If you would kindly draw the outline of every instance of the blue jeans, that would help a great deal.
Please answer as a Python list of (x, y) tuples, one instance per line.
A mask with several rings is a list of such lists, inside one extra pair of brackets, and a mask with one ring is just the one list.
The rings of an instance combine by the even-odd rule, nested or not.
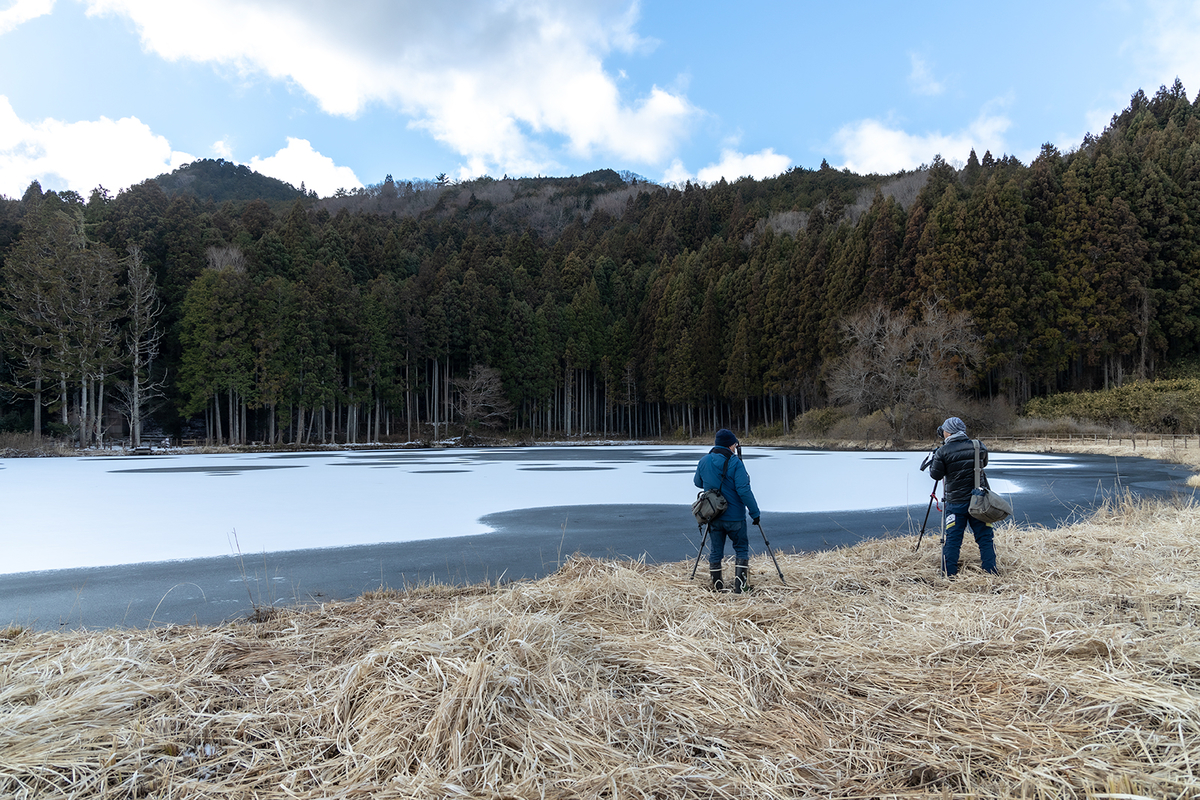
[(711, 569), (719, 569), (724, 555), (726, 539), (730, 541), (733, 547), (736, 559), (749, 561), (749, 542), (746, 523), (745, 519), (737, 520), (719, 518), (710, 524), (709, 528), (710, 544), (709, 561)]
[(952, 576), (957, 573), (959, 556), (966, 528), (969, 524), (980, 553), (982, 570), (998, 575), (992, 525), (968, 516), (969, 502), (960, 504), (947, 505), (945, 537), (942, 553), (942, 570), (945, 575)]

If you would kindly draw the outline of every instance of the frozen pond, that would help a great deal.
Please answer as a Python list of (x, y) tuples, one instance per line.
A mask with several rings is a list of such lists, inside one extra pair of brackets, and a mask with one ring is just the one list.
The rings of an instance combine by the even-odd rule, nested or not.
[[(687, 506), (697, 494), (691, 482), (696, 463), (709, 447), (609, 446), (359, 451), (337, 452), (12, 459), (0, 462), (6, 544), (0, 563), (0, 574), (33, 571), (399, 542), (488, 533), (495, 529), (482, 519), (488, 515), (534, 508), (622, 504)], [(829, 452), (774, 448), (747, 448), (745, 459), (766, 526), (776, 514), (879, 509), (926, 503), (933, 482), (918, 467), (928, 452)], [(1008, 494), (1021, 491), (1021, 473), (1029, 469), (1072, 469), (1071, 460), (1062, 457), (994, 454), (988, 470), (993, 487)]]
[[(44, 628), (211, 624), (249, 615), (256, 607), (355, 598), (367, 590), (425, 582), (468, 583), (533, 578), (553, 572), (571, 555), (692, 564), (702, 540), (689, 509), (695, 464), (708, 447), (616, 445), (215, 455), (10, 459), (0, 462), (0, 501), (5, 513), (0, 553), (0, 623)], [(780, 554), (851, 545), (866, 538), (918, 533), (928, 508), (933, 481), (918, 468), (926, 452), (826, 452), (779, 448), (749, 448), (745, 458), (763, 514), (761, 534), (751, 528), (752, 571), (768, 537)], [(1120, 489), (1147, 496), (1186, 492), (1187, 467), (1133, 458), (992, 453), (988, 471), (992, 485), (1014, 500), (1016, 521), (1051, 525), (1079, 517)], [(912, 558), (915, 573), (936, 573), (938, 513), (933, 511), (925, 547)], [(997, 538), (1002, 570), (1007, 559), (1003, 530)], [(751, 580), (777, 581), (770, 566)]]

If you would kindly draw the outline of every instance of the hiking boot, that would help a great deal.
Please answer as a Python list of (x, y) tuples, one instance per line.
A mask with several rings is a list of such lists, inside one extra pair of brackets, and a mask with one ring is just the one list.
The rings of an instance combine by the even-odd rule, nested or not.
[(742, 560), (738, 559), (735, 565), (735, 579), (733, 591), (738, 594), (750, 591), (752, 587), (748, 584), (748, 560)]
[(712, 582), (712, 590), (716, 592), (723, 592), (725, 588), (723, 581), (723, 572), (722, 568), (710, 568), (710, 575)]

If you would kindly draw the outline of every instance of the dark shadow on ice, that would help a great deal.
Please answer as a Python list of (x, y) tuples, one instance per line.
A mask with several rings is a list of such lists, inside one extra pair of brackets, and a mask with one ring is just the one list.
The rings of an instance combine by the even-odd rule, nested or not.
[(224, 466), (203, 466), (176, 467), (136, 468), (129, 469), (107, 470), (112, 473), (145, 474), (191, 473), (217, 475), (226, 474), (232, 474), (253, 471), (289, 469), (303, 468), (303, 465), (246, 465)]

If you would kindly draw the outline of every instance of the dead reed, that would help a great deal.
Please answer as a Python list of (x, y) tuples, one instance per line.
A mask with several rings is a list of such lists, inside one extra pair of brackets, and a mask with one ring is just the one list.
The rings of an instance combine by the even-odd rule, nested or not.
[(756, 589), (749, 597), (713, 594), (687, 579), (691, 564), (650, 565), (576, 558), (544, 580), (500, 586), (428, 586), (305, 610), (283, 611), (263, 623), (52, 633), (10, 629), (0, 640), (0, 796), (18, 798), (531, 798), (558, 797), (664, 798), (925, 797), (1020, 798), (1195, 798), (1200, 790), (1200, 506), (1117, 500), (1085, 522), (1058, 529), (1003, 527), (997, 537), (1002, 577), (967, 568), (954, 583), (936, 578), (938, 547), (928, 539), (914, 555), (915, 537), (878, 540), (826, 553), (778, 556), (789, 586), (782, 586), (766, 556), (752, 563)]

